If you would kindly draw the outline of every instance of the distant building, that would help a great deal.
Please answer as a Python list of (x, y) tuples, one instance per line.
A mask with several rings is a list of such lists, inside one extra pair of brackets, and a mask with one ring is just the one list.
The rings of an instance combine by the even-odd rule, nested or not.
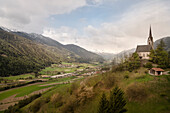
[(163, 69), (159, 68), (153, 68), (149, 70), (149, 74), (154, 75), (163, 75), (161, 74), (165, 71)]
[(154, 50), (153, 45), (153, 40), (151, 28), (150, 26), (149, 36), (147, 41), (147, 45), (137, 45), (136, 51), (138, 54), (141, 60), (142, 59), (149, 59), (150, 52), (153, 48)]

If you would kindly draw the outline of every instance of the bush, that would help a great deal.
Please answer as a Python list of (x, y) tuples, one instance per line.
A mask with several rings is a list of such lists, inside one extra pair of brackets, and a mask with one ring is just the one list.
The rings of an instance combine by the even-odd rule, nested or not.
[(146, 70), (143, 72), (146, 74), (149, 72)]
[(124, 77), (126, 79), (130, 78), (129, 77), (129, 73), (130, 72), (126, 71)]
[(125, 75), (124, 78), (127, 79), (129, 78), (129, 75)]
[(58, 107), (62, 105), (62, 101), (60, 100), (62, 100), (62, 96), (58, 93), (54, 94), (50, 97), (50, 102), (51, 102), (57, 106), (55, 107)]
[(29, 110), (30, 108), (30, 112), (31, 111), (34, 113), (38, 112), (39, 110), (42, 106), (50, 101), (49, 98), (45, 98), (37, 100), (36, 100), (34, 104), (30, 106)]
[(151, 62), (149, 62), (145, 64), (144, 67), (151, 69), (153, 67)]
[(116, 77), (113, 75), (110, 74), (108, 75), (104, 78), (104, 83), (106, 88), (112, 88), (114, 86), (116, 81)]
[(72, 95), (72, 94), (78, 87), (76, 83), (74, 83), (76, 82), (72, 83), (69, 89), (69, 94)]
[(41, 94), (38, 94), (34, 95), (30, 97), (23, 100), (20, 100), (17, 105), (16, 103), (14, 106), (10, 106), (7, 111), (6, 109), (4, 112), (5, 113), (14, 113), (19, 112), (19, 109), (25, 106), (30, 103), (37, 98), (41, 96)]

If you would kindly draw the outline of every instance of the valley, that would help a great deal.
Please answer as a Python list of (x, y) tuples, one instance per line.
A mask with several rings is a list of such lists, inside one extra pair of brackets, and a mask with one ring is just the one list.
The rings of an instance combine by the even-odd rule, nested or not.
[[(90, 76), (95, 75), (100, 73), (104, 73), (105, 71), (100, 72), (101, 66), (102, 65), (97, 64), (77, 63), (66, 63), (64, 62), (60, 64), (53, 64), (49, 67), (47, 67), (36, 74), (38, 74), (38, 76), (34, 73), (27, 74), (14, 76), (4, 77), (0, 77), (1, 86), (0, 89), (1, 89), (0, 96), (0, 111), (3, 110), (7, 109), (8, 107), (17, 103), (18, 103), (18, 101), (28, 98), (33, 95), (41, 93), (45, 93), (50, 90), (52, 90), (63, 85), (70, 84), (76, 81), (82, 80), (88, 76)], [(60, 76), (62, 75), (66, 75), (67, 76)], [(67, 73), (68, 74), (70, 75), (68, 77)], [(55, 77), (55, 76), (59, 76), (60, 77)]]
[[(168, 51), (170, 46), (165, 47), (164, 41), (169, 45), (169, 37), (164, 38), (161, 40), (156, 41), (157, 47), (154, 52), (152, 51), (147, 51), (151, 54), (147, 56), (143, 51), (135, 51), (135, 49), (126, 50), (116, 54), (99, 53), (97, 54), (89, 51), (79, 46), (72, 44), (64, 45), (52, 39), (39, 34), (5, 30), (0, 28), (0, 103), (0, 112), (3, 113), (59, 113), (104, 113), (102, 109), (109, 110), (114, 109), (113, 103), (117, 104), (123, 100), (123, 109), (128, 113), (139, 113), (137, 112), (146, 113), (169, 113), (170, 95), (170, 91), (169, 87), (170, 83), (169, 55)], [(151, 57), (148, 59), (142, 59), (143, 56)], [(120, 99), (111, 100), (113, 96)]]

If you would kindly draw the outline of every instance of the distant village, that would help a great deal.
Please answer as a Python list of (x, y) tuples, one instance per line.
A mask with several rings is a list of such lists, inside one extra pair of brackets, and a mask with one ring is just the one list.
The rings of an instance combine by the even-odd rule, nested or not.
[(56, 67), (61, 68), (71, 68), (69, 69), (73, 68), (77, 68), (75, 72), (70, 73), (66, 73), (62, 72), (59, 74), (50, 76), (48, 75), (41, 75), (42, 78), (60, 78), (72, 76), (90, 76), (98, 74), (105, 73), (106, 71), (107, 70), (102, 70), (102, 68), (101, 67), (89, 66), (83, 69), (80, 67), (83, 67), (77, 64), (72, 65), (68, 64), (60, 64)]

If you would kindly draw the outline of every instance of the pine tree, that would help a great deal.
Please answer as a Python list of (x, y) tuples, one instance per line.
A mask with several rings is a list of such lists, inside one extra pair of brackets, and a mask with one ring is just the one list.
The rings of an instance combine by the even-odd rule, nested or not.
[(110, 93), (110, 97), (108, 109), (107, 113), (122, 113), (128, 111), (124, 108), (126, 104), (126, 102), (124, 98), (124, 93), (121, 89), (116, 86)]
[(155, 51), (151, 51), (150, 58), (150, 60), (154, 63), (158, 64), (159, 66), (159, 67), (163, 68), (167, 68), (169, 64), (168, 54), (166, 50), (165, 52), (165, 49), (164, 49), (166, 45), (165, 44), (163, 41), (163, 40), (160, 41), (160, 45), (159, 43)]
[(103, 93), (101, 99), (99, 103), (98, 113), (107, 113), (108, 99), (107, 101), (105, 93)]

